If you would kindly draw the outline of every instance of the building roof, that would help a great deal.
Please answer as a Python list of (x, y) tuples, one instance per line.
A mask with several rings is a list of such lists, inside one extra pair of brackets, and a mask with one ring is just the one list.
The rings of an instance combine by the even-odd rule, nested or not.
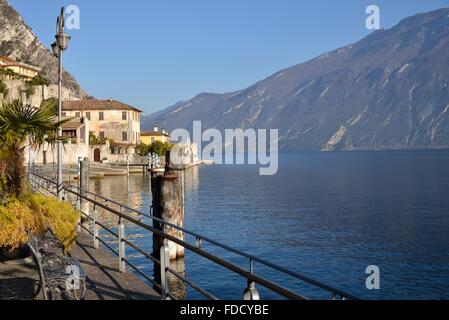
[(68, 101), (63, 101), (63, 111), (88, 111), (92, 110), (99, 111), (106, 110), (104, 111), (111, 110), (129, 110), (137, 112), (142, 113), (142, 111), (136, 108), (116, 100), (109, 99), (107, 100), (84, 100), (74, 101), (76, 100)]
[[(76, 117), (74, 118), (70, 118), (72, 119), (62, 124), (61, 126), (63, 130), (77, 129), (84, 126), (85, 125), (80, 117)], [(64, 118), (62, 119), (68, 119), (66, 118), (68, 117)]]
[(37, 72), (41, 71), (41, 69), (37, 67), (29, 65), (24, 63), (18, 62), (6, 56), (0, 56), (0, 61), (2, 62), (0, 65), (0, 67), (6, 68), (9, 67), (22, 67), (22, 68)]
[(0, 60), (6, 63), (15, 63), (16, 61), (12, 59), (7, 56), (0, 56)]
[(141, 138), (143, 136), (151, 136), (149, 137), (162, 136), (168, 137), (170, 136), (166, 133), (164, 133), (157, 131), (158, 132), (154, 131), (150, 131), (152, 132), (141, 132), (140, 134)]

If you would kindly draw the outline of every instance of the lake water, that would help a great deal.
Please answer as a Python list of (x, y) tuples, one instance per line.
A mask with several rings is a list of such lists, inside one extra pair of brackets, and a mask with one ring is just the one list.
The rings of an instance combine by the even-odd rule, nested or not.
[[(189, 170), (186, 174), (186, 228), (204, 235), (365, 299), (449, 299), (449, 151), (399, 151), (395, 152), (314, 153), (280, 154), (279, 173), (274, 176), (260, 177), (256, 166), (206, 166)], [(246, 284), (245, 280), (187, 251), (186, 259), (177, 267), (185, 269), (187, 276), (218, 297), (225, 299), (240, 299)], [(148, 178), (136, 173), (128, 181), (126, 177), (112, 177), (91, 181), (92, 190), (149, 213), (151, 198)], [(256, 265), (256, 272), (310, 297), (329, 299), (329, 296)], [(380, 267), (381, 290), (368, 291), (365, 285), (365, 270), (370, 264)], [(129, 235), (141, 246), (151, 251), (151, 235), (127, 228)], [(152, 265), (130, 249), (131, 258), (145, 272), (152, 275)], [(246, 262), (211, 246), (205, 246), (206, 250), (246, 267)], [(279, 297), (259, 287), (262, 298), (275, 299)], [(202, 298), (192, 289), (187, 289), (186, 298)]]

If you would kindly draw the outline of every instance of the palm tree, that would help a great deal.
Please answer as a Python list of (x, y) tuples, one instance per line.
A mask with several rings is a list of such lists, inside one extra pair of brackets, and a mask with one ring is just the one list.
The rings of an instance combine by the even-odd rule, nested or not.
[(24, 193), (25, 181), (24, 151), (26, 147), (26, 143), (39, 145), (48, 140), (48, 137), (56, 137), (56, 130), (59, 124), (55, 122), (56, 112), (56, 100), (51, 99), (43, 102), (40, 108), (24, 105), (18, 100), (3, 104), (0, 108), (0, 169), (2, 176), (1, 186), (6, 195), (18, 197)]

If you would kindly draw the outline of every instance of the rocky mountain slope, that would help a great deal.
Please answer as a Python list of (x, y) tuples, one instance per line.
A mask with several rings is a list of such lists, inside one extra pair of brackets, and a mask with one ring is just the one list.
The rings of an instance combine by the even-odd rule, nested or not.
[[(56, 83), (58, 73), (57, 60), (53, 55), (39, 40), (30, 28), (26, 24), (20, 15), (10, 6), (6, 0), (0, 0), (0, 55), (6, 55), (18, 61), (30, 64), (41, 68), (44, 76), (52, 83)], [(74, 97), (82, 98), (86, 98), (87, 94), (78, 84), (72, 75), (65, 71), (64, 74), (64, 86), (68, 89)], [(54, 16), (56, 20), (57, 11)]]
[(407, 18), (391, 29), (376, 31), (357, 43), (339, 49), (279, 72), (241, 91), (223, 94), (203, 93), (186, 102), (180, 103), (145, 118), (143, 127), (150, 130), (155, 124), (169, 129), (182, 128), (191, 129), (193, 120), (201, 120), (204, 128), (276, 128), (280, 130), (280, 147), (285, 150), (341, 150), (449, 148), (449, 9), (445, 8)]

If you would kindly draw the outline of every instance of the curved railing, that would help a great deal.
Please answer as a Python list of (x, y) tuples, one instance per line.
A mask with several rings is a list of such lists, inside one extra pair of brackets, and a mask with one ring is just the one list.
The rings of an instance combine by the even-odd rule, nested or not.
[[(150, 209), (150, 215), (118, 202), (85, 190), (81, 190), (77, 185), (64, 185), (64, 191), (67, 195), (71, 195), (77, 207), (81, 212), (81, 199), (93, 206), (92, 214), (88, 215), (82, 212), (83, 217), (91, 223), (91, 229), (80, 223), (80, 227), (93, 236), (94, 245), (97, 249), (101, 243), (114, 254), (119, 257), (119, 269), (124, 271), (125, 264), (152, 284), (160, 291), (163, 298), (176, 298), (170, 291), (170, 285), (166, 282), (170, 274), (208, 299), (218, 299), (214, 295), (171, 267), (167, 255), (162, 253), (160, 259), (147, 252), (126, 238), (124, 230), (124, 221), (148, 231), (166, 241), (171, 241), (196, 254), (247, 279), (248, 285), (245, 291), (245, 299), (259, 299), (259, 294), (255, 285), (259, 285), (287, 299), (300, 300), (309, 300), (306, 296), (294, 292), (278, 284), (258, 275), (254, 271), (254, 264), (257, 263), (279, 273), (290, 277), (295, 280), (322, 290), (329, 293), (329, 299), (358, 300), (355, 296), (269, 262), (196, 233), (153, 216)], [(126, 245), (131, 248), (159, 267), (160, 271), (160, 279), (157, 281), (143, 272), (127, 259), (125, 252)], [(34, 172), (30, 173), (30, 183), (34, 190), (40, 191), (44, 190), (49, 193), (55, 195), (56, 191), (56, 185), (55, 180)], [(248, 270), (208, 252), (203, 249), (205, 244), (209, 244), (248, 260)], [(179, 239), (164, 232), (160, 229), (145, 223), (138, 219), (134, 218), (131, 214), (146, 218), (158, 223), (178, 230), (195, 239), (195, 244)], [(98, 220), (98, 209), (103, 209), (119, 218), (116, 232), (109, 228)], [(99, 227), (107, 232), (118, 240), (118, 252), (99, 236)], [(66, 201), (70, 198), (66, 196)]]

